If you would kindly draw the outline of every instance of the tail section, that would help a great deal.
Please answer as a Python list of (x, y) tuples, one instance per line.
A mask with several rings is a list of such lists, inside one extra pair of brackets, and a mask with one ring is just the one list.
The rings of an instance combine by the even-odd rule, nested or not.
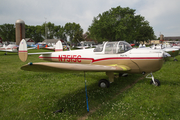
[(27, 45), (25, 40), (23, 39), (22, 39), (19, 45), (19, 57), (21, 61), (25, 62), (26, 61), (28, 56), (27, 49)]
[(59, 40), (56, 44), (55, 48), (55, 52), (58, 52), (63, 51), (63, 47), (61, 41)]

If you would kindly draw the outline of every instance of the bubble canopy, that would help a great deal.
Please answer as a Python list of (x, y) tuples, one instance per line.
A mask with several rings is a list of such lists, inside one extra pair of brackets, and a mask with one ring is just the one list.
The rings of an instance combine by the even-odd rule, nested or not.
[(107, 42), (101, 45), (97, 46), (94, 50), (94, 52), (103, 52), (103, 50), (105, 54), (114, 54), (123, 53), (131, 49), (132, 49), (131, 45), (128, 43), (124, 41), (119, 41), (115, 42)]

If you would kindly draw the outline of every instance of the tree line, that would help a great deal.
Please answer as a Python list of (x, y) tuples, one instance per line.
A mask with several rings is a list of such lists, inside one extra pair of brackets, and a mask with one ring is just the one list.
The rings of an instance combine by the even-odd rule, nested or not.
[(94, 18), (92, 23), (88, 30), (91, 34), (89, 35), (94, 38), (99, 39), (113, 41), (124, 40), (128, 42), (130, 42), (134, 40), (139, 41), (147, 41), (152, 39), (156, 39), (156, 37), (154, 34), (153, 28), (150, 26), (148, 21), (146, 21), (144, 17), (139, 15), (135, 15), (135, 10), (128, 7), (124, 8), (123, 8), (119, 6), (115, 8), (112, 8), (108, 11), (106, 11)]
[[(89, 27), (87, 33), (89, 38), (93, 39), (99, 42), (106, 41), (113, 41), (124, 40), (128, 42), (131, 42), (135, 40), (138, 41), (147, 41), (152, 39), (156, 39), (156, 37), (154, 34), (153, 27), (150, 26), (148, 21), (146, 21), (144, 17), (140, 15), (135, 15), (135, 10), (128, 7), (123, 8), (119, 6), (115, 8), (111, 8), (111, 9), (100, 14), (96, 17), (93, 18), (92, 23)], [(37, 42), (43, 41), (46, 37), (46, 39), (61, 39), (67, 41), (67, 37), (69, 37), (70, 43), (73, 42), (79, 42), (83, 40), (83, 30), (79, 24), (72, 22), (74, 23), (66, 23), (65, 26), (57, 25), (53, 23), (50, 22), (35, 26), (25, 25), (25, 37), (33, 39), (36, 43)], [(2, 24), (4, 25), (0, 25), (0, 37), (5, 41), (15, 41), (15, 25), (13, 24)]]
[[(44, 23), (41, 25), (34, 26), (26, 25), (25, 26), (25, 36), (26, 38), (30, 38), (34, 40), (36, 42), (40, 42), (44, 40), (45, 39), (61, 39), (67, 41), (67, 38), (69, 35), (71, 43), (72, 42), (75, 41), (79, 41), (83, 40), (82, 36), (83, 32), (83, 30), (80, 25), (73, 22), (74, 23), (66, 23), (65, 26), (57, 25), (53, 24), (55, 23), (47, 22), (49, 23)], [(0, 36), (3, 40), (4, 41), (11, 41), (15, 42), (15, 25), (13, 24), (2, 24), (4, 25), (0, 25)]]

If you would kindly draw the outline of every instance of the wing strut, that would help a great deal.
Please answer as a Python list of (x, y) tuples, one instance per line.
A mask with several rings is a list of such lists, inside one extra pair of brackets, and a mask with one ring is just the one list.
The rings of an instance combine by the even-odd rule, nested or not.
[(84, 70), (84, 74), (85, 86), (86, 98), (87, 108), (87, 112), (89, 112), (88, 97), (87, 92), (86, 80), (85, 76), (85, 72)]

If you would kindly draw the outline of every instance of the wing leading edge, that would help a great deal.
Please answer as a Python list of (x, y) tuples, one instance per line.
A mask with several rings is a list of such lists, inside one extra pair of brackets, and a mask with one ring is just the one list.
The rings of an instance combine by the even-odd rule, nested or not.
[(99, 72), (114, 71), (114, 72), (117, 71), (128, 71), (131, 69), (127, 66), (123, 65), (111, 64), (113, 65), (101, 65), (85, 64), (75, 64), (63, 63), (47, 62), (42, 62), (40, 63), (30, 63), (21, 67), (22, 70), (38, 72), (56, 72), (73, 71), (84, 71)]

